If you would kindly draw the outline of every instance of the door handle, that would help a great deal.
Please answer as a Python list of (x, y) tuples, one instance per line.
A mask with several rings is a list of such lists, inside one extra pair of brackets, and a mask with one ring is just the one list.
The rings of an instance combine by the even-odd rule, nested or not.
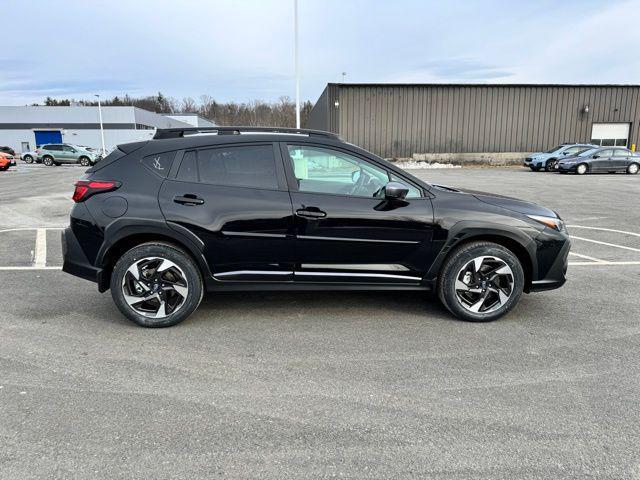
[(296, 215), (301, 217), (312, 218), (322, 218), (326, 217), (326, 212), (320, 210), (316, 207), (307, 207), (309, 208), (300, 209), (296, 210)]
[(175, 196), (173, 200), (176, 203), (186, 205), (201, 205), (205, 203), (204, 199), (200, 198), (193, 194), (186, 194), (182, 196)]

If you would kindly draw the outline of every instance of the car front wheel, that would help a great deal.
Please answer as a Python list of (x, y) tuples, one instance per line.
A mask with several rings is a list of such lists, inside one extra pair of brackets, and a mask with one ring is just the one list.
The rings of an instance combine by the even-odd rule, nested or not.
[(441, 269), (438, 285), (438, 296), (447, 309), (462, 321), (485, 322), (498, 319), (510, 311), (517, 303), (523, 291), (525, 278), (522, 266), (517, 257), (506, 247), (492, 242), (481, 241), (465, 244), (453, 251)]
[(198, 307), (203, 295), (203, 282), (198, 268), (189, 255), (180, 249), (171, 245), (162, 243), (147, 243), (135, 247), (126, 252), (117, 262), (113, 270), (110, 287), (113, 299), (119, 310), (128, 318), (140, 326), (149, 327), (166, 327), (174, 325), (184, 320)]
[(90, 165), (90, 161), (88, 157), (84, 157), (84, 156), (80, 158), (80, 164), (85, 167), (87, 167)]
[(582, 175), (588, 172), (588, 168), (586, 164), (581, 164), (576, 167), (576, 172), (578, 175)]

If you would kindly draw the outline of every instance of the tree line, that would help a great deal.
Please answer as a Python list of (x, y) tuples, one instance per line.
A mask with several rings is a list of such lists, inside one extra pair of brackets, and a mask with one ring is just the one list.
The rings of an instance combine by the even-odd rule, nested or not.
[[(101, 101), (102, 106), (132, 106), (162, 114), (180, 113), (184, 112), (195, 113), (220, 125), (287, 127), (295, 127), (295, 101), (285, 96), (274, 102), (268, 102), (257, 100), (242, 103), (232, 102), (220, 102), (208, 95), (203, 95), (197, 100), (189, 97), (178, 100), (165, 96), (160, 91), (157, 95), (138, 97), (132, 97), (128, 95), (116, 96)], [(97, 100), (55, 99), (48, 96), (44, 102), (44, 106), (69, 106), (73, 105), (88, 106), (98, 106)], [(301, 104), (301, 125), (304, 127), (313, 105), (311, 101), (306, 101)]]

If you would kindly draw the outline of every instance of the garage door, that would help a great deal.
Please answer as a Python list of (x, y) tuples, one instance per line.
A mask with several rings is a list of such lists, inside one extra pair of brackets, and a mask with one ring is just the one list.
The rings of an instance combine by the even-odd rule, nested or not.
[(57, 131), (34, 131), (35, 137), (35, 142), (37, 146), (44, 145), (50, 143), (62, 143), (62, 135), (60, 131), (56, 130)]
[(594, 123), (592, 129), (591, 142), (597, 145), (606, 146), (621, 146), (626, 147), (628, 142), (630, 127), (630, 123)]

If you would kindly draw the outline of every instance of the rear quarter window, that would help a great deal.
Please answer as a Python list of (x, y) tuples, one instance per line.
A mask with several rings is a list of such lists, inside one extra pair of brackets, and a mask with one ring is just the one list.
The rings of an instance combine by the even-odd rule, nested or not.
[(142, 158), (141, 163), (149, 170), (155, 174), (163, 178), (167, 176), (171, 168), (173, 161), (175, 157), (175, 151), (171, 152), (168, 152), (156, 154), (148, 156)]

